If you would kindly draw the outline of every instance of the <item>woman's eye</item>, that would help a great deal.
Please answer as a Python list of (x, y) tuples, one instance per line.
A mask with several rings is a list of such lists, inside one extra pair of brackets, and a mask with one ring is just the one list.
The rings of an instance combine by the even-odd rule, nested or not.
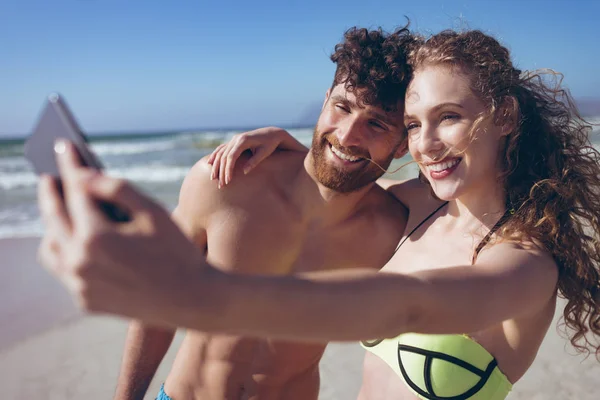
[(443, 121), (454, 120), (459, 118), (459, 116), (454, 114), (445, 114), (447, 115), (443, 115), (441, 119)]
[(418, 124), (414, 123), (410, 123), (406, 125), (406, 126), (407, 131), (410, 131), (415, 129), (418, 128)]

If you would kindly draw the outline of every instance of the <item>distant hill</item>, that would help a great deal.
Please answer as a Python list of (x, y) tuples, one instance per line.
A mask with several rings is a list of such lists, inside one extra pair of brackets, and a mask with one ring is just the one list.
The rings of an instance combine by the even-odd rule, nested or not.
[(301, 114), (298, 120), (298, 125), (314, 126), (318, 119), (322, 108), (323, 102), (321, 101), (316, 101), (306, 106), (304, 110)]
[(576, 100), (579, 110), (582, 116), (600, 116), (600, 98), (582, 98)]

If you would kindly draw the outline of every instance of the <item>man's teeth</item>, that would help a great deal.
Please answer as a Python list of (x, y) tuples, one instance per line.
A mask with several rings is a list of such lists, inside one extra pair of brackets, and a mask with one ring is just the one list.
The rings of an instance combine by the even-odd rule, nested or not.
[(447, 161), (428, 165), (429, 169), (435, 172), (439, 172), (450, 168), (455, 166), (456, 165), (460, 162), (460, 159), (454, 159)]
[(360, 160), (362, 159), (359, 157), (355, 157), (347, 155), (343, 153), (337, 149), (333, 146), (330, 146), (333, 153), (338, 157), (342, 159), (347, 161), (354, 162)]

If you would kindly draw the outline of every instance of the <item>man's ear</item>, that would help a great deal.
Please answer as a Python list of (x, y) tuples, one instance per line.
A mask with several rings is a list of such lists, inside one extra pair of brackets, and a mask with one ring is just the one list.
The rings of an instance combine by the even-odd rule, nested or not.
[(402, 141), (400, 145), (396, 150), (394, 154), (394, 158), (396, 159), (400, 158), (404, 156), (408, 153), (408, 138), (405, 137)]
[(327, 102), (330, 96), (331, 92), (331, 88), (329, 88), (326, 92), (324, 101), (322, 106), (322, 110), (324, 109)]

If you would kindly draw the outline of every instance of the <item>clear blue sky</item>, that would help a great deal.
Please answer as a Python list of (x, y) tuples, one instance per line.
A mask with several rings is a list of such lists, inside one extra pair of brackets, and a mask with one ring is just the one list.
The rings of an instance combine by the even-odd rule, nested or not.
[(392, 30), (405, 22), (404, 15), (410, 17), (413, 29), (431, 33), (447, 28), (478, 28), (494, 35), (510, 48), (518, 66), (523, 69), (550, 67), (564, 73), (566, 83), (576, 97), (600, 97), (600, 1), (553, 1), (441, 1), (429, 0), (372, 2), (363, 0), (246, 1), (18, 0), (4, 0), (0, 6), (0, 135), (26, 134), (32, 127), (45, 97), (49, 92), (58, 91), (65, 96), (86, 131), (94, 132), (138, 131), (211, 127), (240, 127), (270, 124), (295, 124), (312, 107), (320, 101), (332, 78), (334, 67), (328, 57), (345, 30), (354, 25)]

